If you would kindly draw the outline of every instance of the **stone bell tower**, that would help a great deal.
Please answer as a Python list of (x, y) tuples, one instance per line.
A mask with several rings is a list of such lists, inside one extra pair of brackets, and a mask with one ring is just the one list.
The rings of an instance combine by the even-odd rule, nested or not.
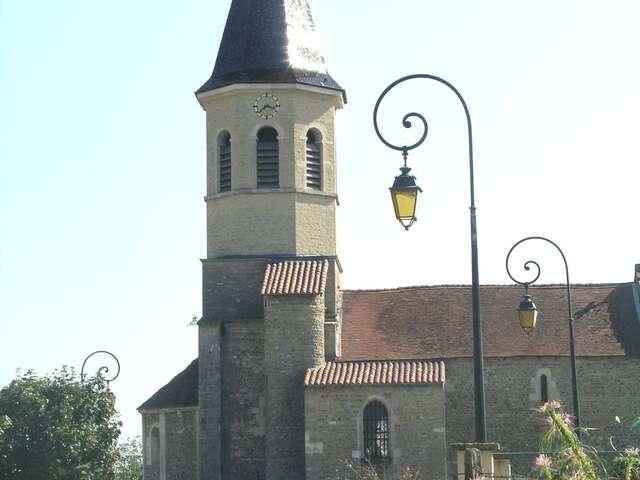
[(320, 52), (308, 0), (233, 0), (212, 76), (195, 94), (207, 117), (207, 258), (203, 260), (203, 317), (199, 325), (199, 425), (198, 458), (200, 480), (255, 479), (277, 480), (304, 478), (304, 421), (303, 380), (305, 370), (340, 355), (339, 264), (336, 254), (336, 211), (337, 207), (335, 133), (335, 113), (345, 104), (345, 93), (328, 73)]

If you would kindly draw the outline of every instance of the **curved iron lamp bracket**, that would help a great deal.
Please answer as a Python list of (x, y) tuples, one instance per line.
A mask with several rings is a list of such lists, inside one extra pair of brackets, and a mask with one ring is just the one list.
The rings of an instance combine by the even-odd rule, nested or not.
[[(85, 376), (84, 372), (87, 361), (93, 356), (99, 354), (104, 354), (111, 357), (115, 361), (117, 369), (114, 375), (110, 378), (105, 378), (107, 385), (118, 377), (120, 373), (120, 363), (117, 357), (111, 352), (102, 350), (98, 350), (93, 352), (86, 357), (83, 362), (81, 369), (81, 373), (80, 377), (82, 382), (84, 382)], [(109, 367), (105, 366), (100, 366), (96, 374), (101, 375), (105, 374), (109, 372)]]
[(507, 273), (514, 282), (525, 287), (525, 291), (528, 292), (529, 286), (535, 283), (540, 278), (541, 270), (539, 263), (534, 260), (528, 260), (524, 263), (523, 268), (527, 272), (531, 270), (531, 266), (535, 268), (535, 275), (533, 279), (528, 281), (521, 281), (514, 277), (509, 268), (509, 262), (512, 252), (522, 243), (532, 240), (540, 240), (548, 243), (554, 246), (560, 253), (564, 262), (567, 282), (569, 285), (569, 276), (566, 258), (563, 252), (557, 244), (549, 239), (541, 236), (531, 236), (520, 240), (512, 246), (507, 255), (505, 264)]
[(405, 115), (402, 120), (403, 127), (408, 128), (412, 128), (413, 124), (409, 119), (416, 118), (422, 123), (423, 131), (419, 139), (414, 144), (400, 146), (392, 143), (385, 139), (381, 133), (378, 123), (378, 112), (381, 102), (389, 92), (396, 86), (406, 81), (416, 79), (430, 79), (438, 82), (446, 86), (453, 91), (461, 102), (465, 111), (467, 117), (469, 128), (469, 136), (471, 141), (470, 117), (467, 105), (459, 91), (448, 81), (440, 77), (429, 74), (413, 74), (401, 78), (393, 82), (382, 92), (377, 101), (374, 109), (373, 118), (374, 128), (377, 135), (381, 142), (391, 149), (402, 152), (405, 162), (409, 151), (419, 147), (426, 140), (429, 129), (427, 120), (423, 115), (417, 112), (411, 112)]

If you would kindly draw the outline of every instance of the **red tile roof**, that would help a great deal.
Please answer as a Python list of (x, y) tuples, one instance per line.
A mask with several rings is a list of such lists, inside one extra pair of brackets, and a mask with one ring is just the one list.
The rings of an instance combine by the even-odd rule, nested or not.
[[(378, 290), (343, 291), (342, 360), (370, 360), (472, 357), (471, 290), (469, 286), (433, 286)], [(539, 310), (538, 326), (528, 335), (518, 325), (516, 310), (524, 292), (521, 287), (490, 285), (480, 287), (484, 351), (485, 357), (544, 356), (569, 356), (568, 317), (564, 285), (532, 287), (530, 291)], [(579, 356), (607, 356), (640, 355), (640, 326), (633, 303), (632, 284), (610, 284), (606, 285), (577, 285), (572, 287), (577, 352)]]
[(284, 261), (267, 265), (264, 276), (261, 295), (324, 295), (329, 264), (328, 260), (298, 260), (296, 261)]
[(352, 385), (415, 385), (437, 383), (445, 383), (445, 369), (444, 362), (439, 361), (409, 360), (406, 361), (329, 362), (319, 367), (307, 370), (305, 377), (305, 386)]

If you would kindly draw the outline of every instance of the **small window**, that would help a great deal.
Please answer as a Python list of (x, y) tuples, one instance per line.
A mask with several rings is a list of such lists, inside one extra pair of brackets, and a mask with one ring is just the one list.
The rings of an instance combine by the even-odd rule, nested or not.
[(389, 459), (389, 426), (388, 413), (386, 408), (380, 401), (372, 401), (365, 408), (363, 417), (364, 441), (364, 453), (366, 458), (372, 462)]
[(541, 402), (545, 403), (549, 401), (548, 390), (548, 381), (547, 376), (543, 374), (543, 375), (540, 376), (540, 392)]
[(160, 442), (159, 427), (153, 427), (150, 432), (148, 438), (148, 452), (147, 459), (148, 465), (159, 465), (160, 461)]
[(314, 129), (309, 131), (307, 134), (306, 147), (306, 187), (315, 190), (322, 190), (322, 138), (320, 132)]
[(218, 139), (218, 174), (219, 192), (231, 191), (231, 138), (229, 132), (222, 132)]
[(257, 188), (262, 189), (279, 188), (279, 148), (278, 135), (276, 130), (269, 127), (265, 127), (258, 132), (257, 143)]

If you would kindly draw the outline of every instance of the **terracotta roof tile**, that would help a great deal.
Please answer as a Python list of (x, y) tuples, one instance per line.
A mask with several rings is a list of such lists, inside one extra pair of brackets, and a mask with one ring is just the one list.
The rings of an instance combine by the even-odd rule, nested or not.
[(408, 360), (406, 361), (391, 361), (329, 362), (319, 367), (307, 370), (305, 377), (305, 386), (356, 385), (421, 385), (435, 383), (445, 383), (445, 366), (443, 361)]
[[(471, 290), (469, 286), (403, 287), (395, 290), (343, 291), (342, 361), (369, 360), (472, 357)], [(555, 285), (532, 287), (530, 291), (539, 310), (538, 324), (530, 334), (525, 333), (518, 324), (516, 310), (524, 292), (519, 286), (487, 285), (480, 288), (484, 351), (485, 357), (540, 356), (569, 356), (568, 320), (565, 287)], [(640, 355), (640, 323), (636, 317), (633, 301), (632, 284), (574, 285), (572, 291), (575, 322), (577, 355), (582, 356), (605, 356)]]
[(329, 262), (326, 260), (303, 260), (285, 261), (268, 264), (265, 271), (261, 294), (264, 295), (320, 295), (324, 294), (326, 285)]

